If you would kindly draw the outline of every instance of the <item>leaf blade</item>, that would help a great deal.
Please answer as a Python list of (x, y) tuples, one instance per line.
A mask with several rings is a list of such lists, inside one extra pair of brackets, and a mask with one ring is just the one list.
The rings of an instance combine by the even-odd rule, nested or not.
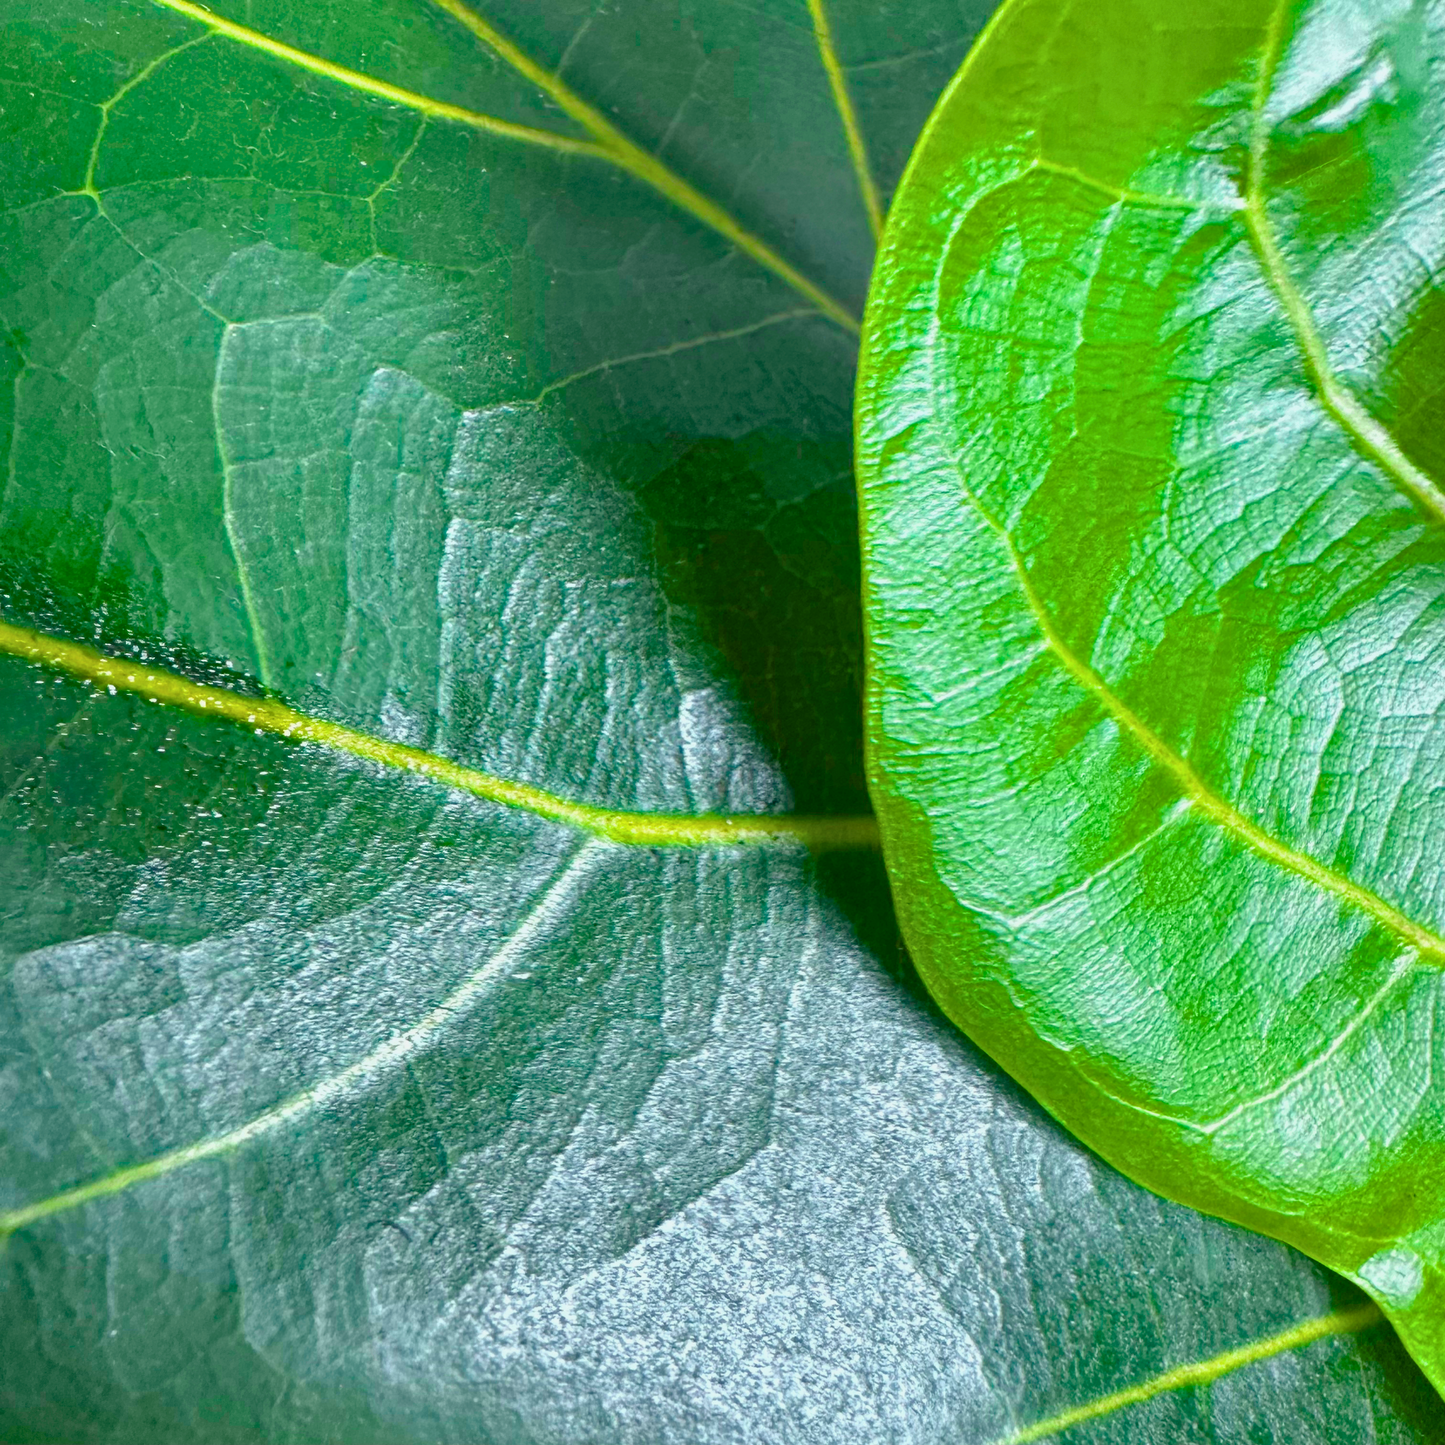
[[(1378, 777), (1340, 750), (1391, 730), (1408, 663), (1373, 589), (1428, 589), (1436, 517), (1428, 480), (1337, 382), (1327, 347), (1349, 354), (1362, 396), (1391, 386), (1387, 349), (1370, 344), (1336, 287), (1364, 255), (1415, 254), (1412, 207), (1428, 205), (1439, 118), (1425, 90), (1399, 87), (1399, 112), (1372, 111), (1359, 76), (1392, 74), (1395, 18), (1373, 9), (1336, 24), (1312, 7), (1234, 6), (1181, 35), (1123, 3), (1094, 14), (1012, 4), (933, 120), (892, 245), (899, 274), (880, 283), (865, 348), (861, 425), (873, 659), (870, 711), (875, 796), (904, 897), (905, 928), (947, 1010), (1081, 1135), (1150, 1186), (1291, 1241), (1370, 1287), (1428, 1369), (1437, 1368), (1431, 1264), (1416, 1261), (1413, 1290), (1369, 1285), (1433, 1247), (1429, 1212), (1408, 1203), (1408, 1180), (1432, 1154), (1427, 1054), (1440, 900), (1387, 839), (1401, 791), (1422, 787), (1433, 755), (1423, 741)], [(1371, 315), (1398, 333), (1432, 283), (1428, 245), (1419, 272), (1382, 286)], [(1262, 186), (1269, 139), (1284, 153), (1334, 145), (1329, 164), (1287, 166), (1267, 207)], [(1067, 70), (1086, 49), (1101, 56), (1103, 89), (1085, 95)], [(1255, 867), (1247, 851), (1334, 895), (1329, 907)], [(1359, 109), (1336, 125), (1308, 107), (1355, 85)], [(917, 617), (945, 616), (961, 640), (921, 645)], [(1430, 831), (1417, 810), (1398, 836), (1412, 848)], [(1246, 850), (1209, 840), (1206, 823), (1230, 831)], [(1371, 665), (1342, 662), (1351, 647), (1370, 651)]]

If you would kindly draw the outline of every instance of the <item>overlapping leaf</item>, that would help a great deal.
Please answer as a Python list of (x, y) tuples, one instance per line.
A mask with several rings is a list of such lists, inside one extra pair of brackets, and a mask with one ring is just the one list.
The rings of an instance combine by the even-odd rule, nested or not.
[(874, 768), (909, 940), (945, 1008), (1083, 1138), (1151, 1188), (1283, 1237), (1358, 1280), (1381, 1302), (1436, 1383), (1445, 1383), (1441, 1093), (1436, 1015), (1442, 984), (1442, 608), (1445, 508), (1439, 485), (1442, 329), (1438, 295), (1445, 248), (1445, 16), (1438, 5), (1229, 3), (1177, 18), (1128, 0), (1086, 6), (1017, 0), (939, 110), (906, 185), (871, 315), (861, 417), (868, 536)]

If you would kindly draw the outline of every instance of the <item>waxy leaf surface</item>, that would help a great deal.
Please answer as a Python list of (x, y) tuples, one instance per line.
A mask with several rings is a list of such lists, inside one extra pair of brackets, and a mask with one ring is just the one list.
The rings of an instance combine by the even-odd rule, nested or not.
[[(209, 18), (188, 0), (17, 0), (0, 11), (4, 488), (0, 498), (0, 706), (0, 1434), (6, 1441), (212, 1442), (984, 1442), (1086, 1406), (1081, 1441), (1418, 1445), (1442, 1433), (1435, 1396), (1353, 1289), (1285, 1247), (1155, 1199), (1080, 1149), (930, 1007), (899, 953), (876, 854), (808, 854), (797, 845), (636, 847), (447, 785), (442, 765), (626, 818), (706, 814), (852, 816), (866, 811), (858, 708), (862, 657), (850, 445), (853, 334), (872, 259), (870, 207), (817, 35), (817, 6), (508, 1), (484, 17), (521, 51), (504, 57), (470, 12), (424, 0), (232, 0)], [(982, 15), (954, 4), (843, 4), (825, 15), (876, 189), (884, 196)], [(1204, 1360), (1207, 1381), (1244, 1349), (1270, 1358), (1199, 1390), (1163, 1373)], [(1165, 1392), (1126, 1410), (1106, 1397), (1147, 1381)], [(408, 746), (435, 760), (428, 776), (393, 766)]]
[(1445, 343), (1445, 10), (1437, 3), (1226, 3), (1168, 11), (1148, 3), (1014, 0), (1000, 14), (934, 116), (897, 201), (869, 312), (860, 394), (872, 781), (906, 938), (943, 1008), (1072, 1129), (1132, 1177), (1163, 1194), (1286, 1239), (1357, 1281), (1380, 1303), (1436, 1384), (1445, 1385), (1445, 1031), (1445, 498), (1441, 498)]

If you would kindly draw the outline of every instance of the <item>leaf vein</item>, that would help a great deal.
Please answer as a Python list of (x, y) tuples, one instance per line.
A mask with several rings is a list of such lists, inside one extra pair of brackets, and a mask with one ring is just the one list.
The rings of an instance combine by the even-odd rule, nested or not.
[(1250, 147), (1245, 179), (1243, 215), (1248, 237), (1267, 281), (1276, 294), (1295, 337), (1307, 373), (1324, 408), (1363, 456), (1380, 468), (1397, 487), (1415, 499), (1438, 520), (1445, 521), (1445, 494), (1433, 479), (1411, 461), (1387, 429), (1337, 377), (1311, 308), (1291, 274), (1268, 215), (1265, 186), (1270, 133), (1264, 109), (1283, 50), (1288, 3), (1279, 0), (1271, 18), (1252, 109)]
[(1413, 951), (1407, 951), (1398, 961), (1384, 982), (1328, 1044), (1313, 1057), (1271, 1089), (1240, 1103), (1218, 1118), (1196, 1127), (1203, 1133), (1213, 1135), (1247, 1112), (1283, 1096), (1332, 1058), (1367, 1021), (1402, 980), (1414, 970), (1416, 960)]
[(793, 842), (817, 850), (875, 848), (878, 840), (876, 821), (870, 816), (844, 816), (680, 814), (626, 812), (573, 801), (524, 783), (497, 777), (425, 750), (393, 742), (338, 723), (304, 714), (271, 697), (250, 697), (225, 689), (196, 683), (159, 668), (117, 657), (0, 620), (0, 652), (100, 685), (300, 743), (309, 742), (383, 766), (425, 777), (495, 803), (524, 811), (615, 844), (652, 847), (754, 846)]
[(1163, 1393), (1208, 1384), (1240, 1368), (1313, 1343), (1329, 1336), (1358, 1333), (1381, 1322), (1383, 1317), (1377, 1305), (1367, 1303), (1302, 1322), (1283, 1331), (1200, 1361), (1175, 1367), (1141, 1383), (1058, 1413), (997, 1441), (995, 1445), (1027, 1445), (1059, 1434), (1073, 1427), (1147, 1401)]
[(1123, 204), (1135, 205), (1144, 208), (1181, 210), (1192, 213), (1215, 203), (1196, 201), (1185, 197), (1153, 192), (1146, 192), (1118, 186), (1096, 178), (1076, 167), (1068, 166), (1037, 155), (1033, 159), (1028, 169), (1072, 180), (1083, 187), (1103, 194)]
[(1439, 967), (1445, 967), (1445, 939), (1412, 919), (1377, 894), (1268, 833), (1211, 788), (1188, 761), (1176, 752), (1116, 695), (1100, 675), (1072, 651), (1057, 630), (1010, 536), (969, 494), (980, 514), (1004, 542), (1023, 594), (1049, 646), (1066, 671), (1103, 706), (1121, 729), (1131, 735), (1147, 754), (1173, 778), (1196, 810), (1266, 859), (1332, 893), (1402, 938)]
[[(1373, 891), (1276, 838), (1209, 787), (1201, 775), (1114, 692), (1100, 675), (1068, 646), (1037, 590), (1007, 524), (992, 514), (969, 485), (965, 466), (942, 436), (939, 447), (951, 459), (964, 498), (1003, 545), (1025, 601), (1047, 647), (1075, 681), (1099, 702), (1108, 714), (1173, 780), (1198, 812), (1265, 859), (1331, 893), (1391, 931), (1435, 967), (1445, 968), (1445, 938), (1420, 924)], [(947, 392), (935, 366), (930, 382), (937, 417), (949, 415)]]
[(219, 339), (210, 399), (216, 454), (221, 473), (221, 510), (224, 536), (235, 566), (242, 604), (257, 664), (259, 680), (266, 686), (272, 685), (273, 675), (263, 629), (257, 609), (235, 511), (234, 482), (234, 466), (226, 443), (221, 411), (221, 393), (228, 339), (234, 334), (235, 324), (227, 323)]
[[(540, 65), (476, 11), (457, 0), (431, 0), (447, 13), (593, 135), (598, 153), (661, 194), (680, 209), (694, 216), (792, 287), (836, 323), (856, 335), (860, 322), (845, 306), (804, 275), (763, 240), (742, 226), (731, 214), (625, 135), (598, 110), (574, 91), (559, 76)], [(175, 5), (183, 0), (162, 0)]]
[(836, 49), (824, 0), (807, 0), (818, 52), (827, 77), (835, 106), (843, 128), (852, 164), (875, 243), (881, 238), (884, 214), (869, 162), (866, 146), (849, 89)]
[(611, 358), (550, 382), (529, 399), (516, 405), (539, 405), (550, 395), (585, 379), (623, 367), (651, 360), (665, 359), (678, 354), (726, 341), (744, 338), (769, 328), (792, 321), (818, 317), (816, 308), (794, 309), (774, 314), (744, 325), (681, 340), (662, 347)]
[(609, 159), (595, 143), (493, 117), (399, 87), (324, 59), (217, 15), (190, 0), (152, 0), (156, 4), (187, 17), (236, 42), (350, 88), (411, 109), (429, 117), (448, 120), (519, 141), (573, 154)]
[(584, 842), (496, 952), (412, 1026), (395, 1035), (337, 1073), (296, 1094), (233, 1129), (171, 1151), (20, 1208), (0, 1214), (0, 1239), (37, 1221), (127, 1189), (202, 1160), (224, 1156), (291, 1123), (339, 1103), (381, 1077), (410, 1064), (451, 1021), (469, 1007), (539, 934), (562, 916), (601, 857), (614, 850), (608, 845), (595, 839)]

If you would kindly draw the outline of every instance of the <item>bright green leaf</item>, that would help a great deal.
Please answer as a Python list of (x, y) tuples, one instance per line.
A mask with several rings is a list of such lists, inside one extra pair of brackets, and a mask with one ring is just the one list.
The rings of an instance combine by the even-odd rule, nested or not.
[(1445, 501), (1440, 491), (1445, 223), (1445, 11), (1439, 4), (1228, 2), (1180, 12), (1130, 0), (1010, 0), (936, 112), (898, 200), (870, 311), (860, 395), (873, 783), (906, 937), (943, 1008), (1073, 1130), (1133, 1178), (1166, 1195), (1289, 1241), (1354, 1279), (1378, 1300), (1435, 1383), (1445, 1386), (1445, 1097), (1436, 1017), (1445, 965)]
[(0, 504), (0, 920), (1, 1433), (7, 1441), (984, 1442), (1082, 1410), (1084, 1440), (1418, 1444), (1441, 1433), (1435, 1397), (1350, 1288), (1284, 1247), (1155, 1200), (1073, 1144), (929, 1007), (899, 954), (877, 857), (754, 837), (749, 847), (616, 845), (633, 823), (672, 819), (684, 845), (697, 815), (850, 818), (866, 809), (858, 718), (861, 643), (849, 433), (855, 309), (872, 265), (864, 166), (882, 197), (982, 14), (954, 4), (498, 3), (485, 18), (539, 67), (531, 78), (432, 0), (233, 0), (215, 27), (187, 0), (14, 0), (0, 29), (5, 181), (0, 273), (7, 481)]

